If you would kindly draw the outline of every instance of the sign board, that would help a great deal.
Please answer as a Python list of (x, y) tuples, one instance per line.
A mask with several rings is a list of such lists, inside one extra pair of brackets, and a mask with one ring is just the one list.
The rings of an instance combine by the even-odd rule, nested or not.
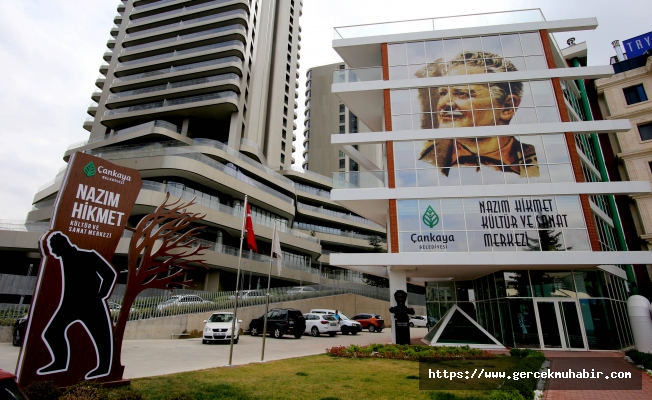
[(82, 153), (75, 153), (70, 159), (69, 166), (56, 200), (49, 230), (40, 238), (41, 263), (25, 336), (16, 371), (19, 381), (23, 386), (35, 381), (53, 380), (58, 386), (70, 386), (82, 380), (94, 379), (105, 382), (121, 380), (123, 367), (113, 365), (114, 328), (107, 300), (112, 294), (119, 272), (110, 264), (142, 185), (141, 179), (137, 170), (119, 166), (97, 157)]
[(623, 46), (628, 58), (630, 59), (641, 55), (647, 51), (652, 49), (652, 32), (649, 32), (630, 39), (628, 39), (623, 41)]

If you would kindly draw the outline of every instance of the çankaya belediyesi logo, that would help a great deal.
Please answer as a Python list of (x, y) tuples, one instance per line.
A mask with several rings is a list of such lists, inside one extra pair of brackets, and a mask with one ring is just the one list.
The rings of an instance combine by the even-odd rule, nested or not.
[(428, 207), (423, 216), (422, 215), (422, 220), (425, 225), (432, 229), (433, 228), (439, 223), (439, 217), (438, 215), (431, 206), (428, 206)]
[(97, 171), (96, 170), (94, 163), (92, 161), (86, 165), (83, 169), (84, 172), (87, 177), (91, 177), (95, 175)]

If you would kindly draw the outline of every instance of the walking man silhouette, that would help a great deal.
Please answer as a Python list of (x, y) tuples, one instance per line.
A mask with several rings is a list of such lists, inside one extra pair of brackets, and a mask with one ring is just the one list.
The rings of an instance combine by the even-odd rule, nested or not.
[(94, 250), (84, 250), (72, 244), (67, 236), (61, 232), (54, 232), (47, 238), (47, 244), (50, 254), (60, 262), (62, 279), (62, 289), (58, 308), (44, 330), (42, 337), (52, 357), (51, 363), (39, 369), (36, 373), (43, 375), (67, 371), (70, 363), (70, 342), (68, 336), (68, 328), (78, 322), (84, 327), (94, 345), (97, 359), (97, 367), (86, 374), (86, 380), (106, 376), (110, 373), (113, 354), (113, 328), (107, 302), (115, 283), (117, 275), (110, 263)]

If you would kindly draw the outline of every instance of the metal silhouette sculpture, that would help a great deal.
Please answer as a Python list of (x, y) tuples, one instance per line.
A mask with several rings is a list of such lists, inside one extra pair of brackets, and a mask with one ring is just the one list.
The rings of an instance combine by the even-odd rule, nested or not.
[(47, 245), (51, 255), (59, 261), (61, 269), (62, 285), (61, 297), (57, 308), (42, 334), (42, 338), (50, 354), (52, 361), (38, 370), (37, 375), (46, 375), (67, 371), (70, 364), (70, 341), (67, 330), (75, 323), (82, 324), (93, 344), (97, 359), (97, 366), (85, 375), (86, 380), (108, 376), (112, 367), (113, 347), (113, 327), (107, 301), (114, 288), (117, 275), (110, 263), (94, 250), (84, 250), (72, 244), (67, 236), (58, 231), (48, 235)]
[(189, 286), (193, 279), (183, 279), (187, 271), (194, 270), (196, 266), (207, 268), (204, 260), (198, 259), (209, 246), (199, 244), (197, 236), (204, 227), (192, 227), (193, 223), (204, 218), (204, 214), (186, 212), (186, 208), (196, 204), (195, 198), (185, 204), (179, 200), (169, 203), (169, 193), (167, 193), (165, 200), (154, 212), (143, 217), (135, 228), (126, 228), (133, 232), (128, 251), (128, 277), (126, 290), (115, 328), (114, 349), (114, 369), (121, 377), (124, 368), (121, 364), (121, 350), (124, 333), (132, 306), (138, 294), (144, 290), (152, 288), (167, 289), (172, 285)]
[(406, 292), (402, 290), (397, 290), (394, 294), (394, 298), (397, 304), (397, 305), (389, 308), (390, 313), (394, 314), (394, 323), (396, 344), (410, 344), (409, 315), (414, 315), (415, 313), (414, 309), (406, 306), (406, 302), (408, 296)]

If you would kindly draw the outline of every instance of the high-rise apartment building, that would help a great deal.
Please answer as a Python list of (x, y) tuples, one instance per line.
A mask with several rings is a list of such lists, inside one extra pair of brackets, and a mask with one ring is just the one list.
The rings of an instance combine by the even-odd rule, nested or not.
[(539, 9), (335, 28), (334, 48), (351, 69), (335, 77), (331, 90), (374, 132), (343, 135), (333, 134), (331, 142), (340, 146), (379, 143), (384, 144), (386, 172), (359, 172), (357, 181), (336, 179), (332, 199), (387, 228), (388, 254), (333, 254), (330, 261), (336, 265), (389, 278), (390, 293), (417, 282), (425, 283), (428, 316), (434, 321), (444, 320), (423, 339), (432, 344), (526, 347), (545, 349), (622, 349), (633, 345), (625, 299), (637, 290), (632, 265), (650, 263), (650, 252), (629, 251), (623, 239), (619, 213), (612, 195), (642, 195), (650, 193), (650, 181), (610, 182), (597, 135), (630, 130), (630, 121), (621, 119), (593, 121), (581, 107), (584, 79), (610, 77), (614, 71), (610, 65), (589, 66), (567, 62), (581, 55), (562, 52), (551, 33), (597, 29), (595, 17), (547, 21)]
[[(366, 132), (371, 131), (340, 99), (331, 92), (331, 87), (333, 80), (333, 74), (345, 69), (344, 62), (310, 68), (306, 74), (306, 89), (303, 154), (304, 160), (302, 165), (304, 169), (328, 176), (334, 173), (345, 176), (347, 172), (355, 172), (369, 169), (361, 166), (347, 154), (347, 149), (339, 148), (331, 144), (330, 137), (332, 133), (343, 134)], [(354, 150), (358, 150), (365, 157), (373, 162), (377, 167), (372, 169), (382, 170), (382, 145), (376, 144), (355, 146)]]
[[(199, 238), (209, 247), (205, 257), (210, 269), (188, 272), (199, 290), (234, 290), (244, 197), (249, 198), (259, 254), (244, 248), (242, 266), (249, 286), (266, 285), (273, 227), (279, 228), (284, 267), (281, 275), (273, 278), (272, 287), (301, 284), (364, 285), (362, 274), (331, 266), (328, 259), (331, 252), (362, 252), (372, 250), (369, 239), (376, 236), (383, 247), (385, 228), (330, 200), (332, 179), (292, 165), (299, 54), (301, 0), (157, 0), (127, 0), (119, 5), (101, 74), (96, 83), (100, 90), (91, 95), (96, 102), (87, 110), (92, 117), (83, 126), (91, 132), (88, 140), (71, 145), (64, 155), (65, 161), (75, 152), (82, 151), (138, 170), (144, 183), (127, 225), (132, 227), (163, 202), (167, 192), (175, 199), (197, 199), (197, 204), (188, 210), (207, 215), (198, 225), (204, 228)], [(65, 171), (63, 168), (54, 179), (39, 188), (26, 222), (0, 222), (0, 248), (7, 263), (0, 270), (0, 275), (35, 275), (39, 265), (38, 239), (48, 226)], [(119, 270), (125, 270), (128, 231), (111, 261)], [(126, 282), (126, 274), (120, 274), (119, 283)]]

